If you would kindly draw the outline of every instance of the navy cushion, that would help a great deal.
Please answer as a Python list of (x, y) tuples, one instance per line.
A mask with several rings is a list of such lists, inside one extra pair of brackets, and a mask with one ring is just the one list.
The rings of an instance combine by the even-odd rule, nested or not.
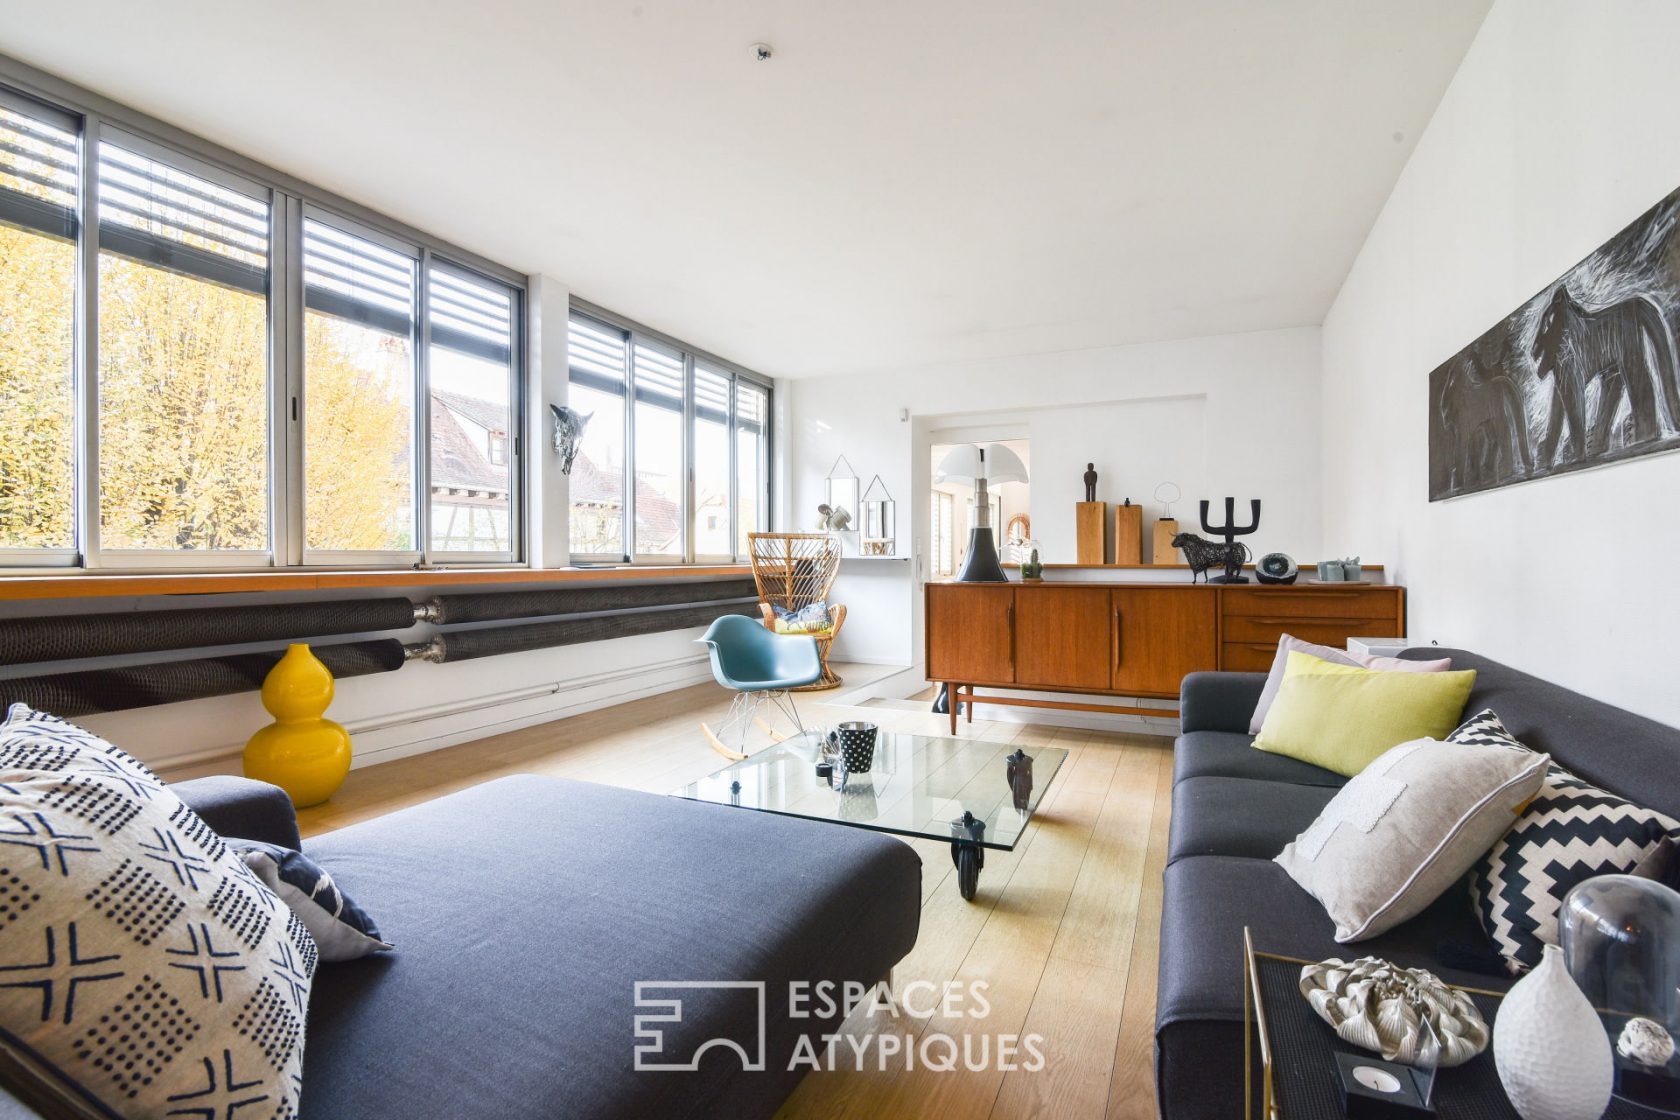
[(1315, 820), (1337, 791), (1332, 788), (1221, 777), (1192, 777), (1175, 786), (1169, 830), (1169, 863), (1196, 855), (1224, 855), (1271, 860)]
[(315, 939), (321, 962), (333, 962), (349, 960), (394, 948), (383, 940), (370, 915), (341, 891), (327, 872), (299, 851), (257, 841), (228, 839), (228, 847), (236, 853), (248, 868), (294, 912)]
[(1338, 788), (1348, 781), (1344, 776), (1296, 759), (1259, 750), (1252, 746), (1254, 736), (1244, 732), (1203, 730), (1188, 733), (1178, 738), (1175, 745), (1174, 784), (1192, 777), (1210, 776), (1251, 779)]
[[(311, 840), (305, 848), (398, 937), (400, 949), (324, 970), (309, 1009), (309, 1061), (302, 1102), (304, 1120), (354, 1116), (364, 1120), (537, 1120), (555, 1117), (769, 1117), (804, 1072), (787, 1070), (797, 1036), (835, 1030), (836, 1017), (789, 1018), (788, 981), (877, 982), (915, 944), (920, 908), (920, 858), (904, 841), (864, 830), (553, 778), (517, 775)], [(764, 980), (767, 1000), (766, 1070), (744, 1074), (738, 1056), (715, 1047), (693, 1072), (634, 1072), (637, 981)], [(739, 992), (692, 989), (683, 995), (682, 1022), (665, 1022), (663, 1054), (690, 1055), (704, 1040), (750, 1035), (757, 1013)]]

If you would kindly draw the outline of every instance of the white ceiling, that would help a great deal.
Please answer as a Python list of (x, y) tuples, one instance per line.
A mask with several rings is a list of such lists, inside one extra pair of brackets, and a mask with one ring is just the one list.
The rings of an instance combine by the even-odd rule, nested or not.
[[(294, 0), (281, 6), (217, 0), (8, 0), (0, 50), (524, 271), (559, 277), (577, 294), (770, 375), (802, 376), (1319, 323), (1491, 0), (593, 0)], [(772, 61), (752, 60), (750, 43), (773, 43)]]

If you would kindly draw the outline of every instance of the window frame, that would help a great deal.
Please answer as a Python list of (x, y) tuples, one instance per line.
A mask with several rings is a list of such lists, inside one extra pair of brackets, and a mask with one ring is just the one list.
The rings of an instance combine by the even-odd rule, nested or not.
[[(774, 383), (770, 378), (574, 296), (569, 300), (568, 339), (573, 316), (593, 320), (596, 326), (621, 334), (625, 348), (623, 506), (622, 553), (572, 553), (571, 562), (578, 566), (658, 566), (744, 563), (747, 559), (745, 552), (695, 554), (698, 515), (694, 428), (696, 416), (695, 369), (698, 362), (728, 377), (729, 515), (728, 539), (734, 544), (739, 542), (740, 503), (737, 435), (741, 429), (738, 413), (738, 387), (742, 382), (765, 394), (764, 417), (761, 424), (765, 447), (762, 497), (765, 532), (773, 526), (774, 494)], [(638, 340), (681, 355), (683, 384), (681, 417), (683, 449), (680, 512), (682, 545), (679, 556), (635, 553), (635, 534), (635, 408), (637, 401), (635, 350)], [(595, 375), (586, 374), (581, 383), (602, 393), (617, 394)], [(568, 388), (575, 374), (568, 354)]]
[(22, 115), (35, 116), (57, 128), (72, 133), (77, 139), (76, 200), (71, 222), (72, 250), (75, 256), (71, 330), (72, 488), (72, 544), (66, 548), (0, 548), (0, 572), (14, 567), (59, 569), (76, 565), (80, 557), (77, 538), (83, 519), (82, 437), (81, 428), (86, 409), (79, 367), (85, 344), (82, 280), (87, 264), (83, 252), (87, 169), (83, 154), (84, 147), (82, 118), (76, 113), (24, 90), (0, 84), (0, 105)]
[[(455, 567), (524, 565), (528, 562), (524, 424), (528, 406), (528, 278), (519, 272), (0, 53), (0, 102), (74, 131), (77, 135), (76, 280), (73, 356), (74, 546), (68, 549), (0, 549), (0, 572), (127, 571), (368, 568), (437, 563)], [(99, 145), (104, 140), (246, 194), (266, 193), (269, 203), (268, 306), (268, 482), (269, 546), (267, 550), (145, 550), (104, 548), (99, 517), (98, 375), (100, 222)], [(416, 312), (416, 549), (399, 553), (319, 552), (305, 548), (302, 417), (304, 304), (303, 235), (305, 213), (318, 213), (332, 225), (418, 248)], [(509, 548), (506, 552), (443, 552), (430, 549), (429, 317), (425, 291), (432, 263), (508, 288), (512, 303), (508, 448)]]
[[(276, 419), (285, 413), (276, 391), (285, 357), (285, 345), (275, 309), (275, 262), (284, 239), (275, 217), (277, 192), (264, 184), (160, 144), (131, 130), (102, 122), (93, 134), (84, 120), (79, 157), (92, 193), (82, 205), (81, 240), (77, 246), (84, 262), (77, 305), (88, 331), (79, 341), (76, 377), (85, 391), (78, 402), (86, 417), (78, 422), (75, 455), (88, 469), (78, 469), (78, 521), (76, 533), (83, 568), (232, 570), (274, 566), (281, 520), (276, 514), (282, 494), (283, 457)], [(98, 377), (100, 313), (99, 268), (103, 247), (98, 189), (100, 147), (106, 143), (256, 199), (266, 195), (269, 213), (266, 343), (268, 404), (267, 463), (268, 548), (264, 550), (169, 550), (108, 547), (104, 541), (101, 502), (102, 478), (99, 441), (100, 406)]]

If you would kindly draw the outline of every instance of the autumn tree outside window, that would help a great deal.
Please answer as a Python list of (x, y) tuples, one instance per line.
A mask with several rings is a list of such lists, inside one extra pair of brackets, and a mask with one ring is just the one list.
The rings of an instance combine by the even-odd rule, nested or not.
[(49, 101), (0, 85), (0, 564), (149, 567), (517, 561), (521, 557), (519, 475), (524, 291), (517, 274), (469, 258), (207, 144), (159, 142), (169, 128), (90, 96)]

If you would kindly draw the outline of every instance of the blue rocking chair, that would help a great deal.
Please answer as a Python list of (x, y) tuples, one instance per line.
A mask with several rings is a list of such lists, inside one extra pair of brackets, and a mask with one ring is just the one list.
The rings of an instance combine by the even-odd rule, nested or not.
[(823, 677), (823, 667), (816, 640), (811, 636), (776, 634), (754, 619), (739, 615), (727, 615), (716, 619), (698, 641), (708, 646), (713, 674), (718, 683), (736, 694), (719, 732), (739, 731), (739, 747), (731, 748), (703, 722), (701, 727), (712, 747), (724, 756), (738, 761), (747, 758), (746, 737), (763, 703), (770, 702), (789, 716), (800, 735), (806, 734), (790, 691), (816, 683)]

